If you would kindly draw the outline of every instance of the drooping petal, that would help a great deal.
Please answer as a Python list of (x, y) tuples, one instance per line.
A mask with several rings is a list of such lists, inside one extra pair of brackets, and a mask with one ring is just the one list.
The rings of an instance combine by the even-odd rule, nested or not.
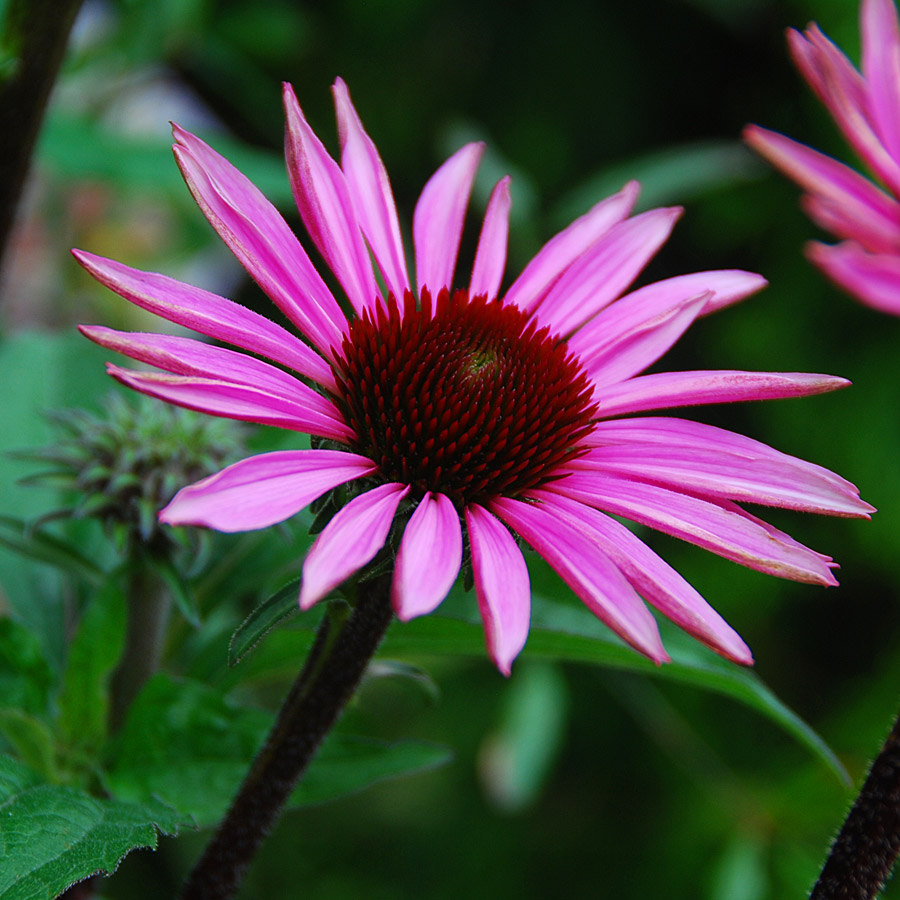
[(806, 146), (777, 133), (752, 125), (746, 128), (744, 134), (746, 142), (772, 164), (815, 196), (819, 204), (826, 203), (828, 208), (840, 211), (843, 221), (842, 236), (852, 236), (864, 242), (873, 249), (895, 249), (900, 247), (900, 204), (849, 167)]
[(724, 656), (744, 665), (753, 665), (752, 654), (743, 640), (688, 582), (625, 526), (595, 509), (565, 497), (536, 489), (529, 494), (546, 503), (586, 533), (615, 564), (644, 599), (694, 637)]
[(346, 324), (345, 316), (293, 233), (276, 209), (250, 181), (197, 137), (174, 125), (175, 144), (173, 151), (188, 187), (204, 214), (237, 258), (257, 283), (311, 342), (329, 359), (331, 347), (339, 347)]
[(470, 297), (485, 295), (489, 298), (494, 298), (498, 294), (505, 267), (509, 226), (509, 213), (511, 201), (510, 190), (510, 176), (505, 176), (497, 184), (493, 190), (488, 203), (473, 267), (469, 291)]
[(322, 411), (299, 401), (293, 401), (253, 386), (201, 377), (138, 372), (107, 363), (107, 372), (124, 385), (167, 402), (212, 415), (275, 426), (345, 442), (354, 438), (356, 433), (340, 418), (335, 419), (330, 411)]
[(596, 616), (635, 648), (657, 663), (668, 661), (654, 618), (614, 563), (604, 554), (579, 530), (546, 505), (525, 503), (514, 499), (500, 497), (490, 502), (489, 509), (519, 533), (556, 571)]
[(869, 113), (882, 142), (895, 160), (900, 160), (900, 29), (894, 0), (863, 0), (860, 13), (860, 20), (862, 44), (862, 73), (865, 79), (869, 103)]
[(693, 405), (806, 396), (828, 392), (848, 386), (850, 382), (836, 376), (802, 373), (770, 373), (721, 370), (717, 371), (697, 371), (669, 372), (638, 376), (625, 382), (601, 387), (594, 393), (594, 402), (598, 409), (598, 416), (605, 418), (628, 413)]
[(295, 199), (302, 219), (312, 239), (345, 291), (358, 316), (373, 306), (380, 295), (357, 217), (343, 173), (306, 121), (290, 84), (283, 85), (283, 97), (286, 120), (286, 148), (287, 166)]
[(866, 86), (861, 75), (843, 53), (821, 30), (816, 23), (811, 23), (805, 34), (793, 29), (788, 29), (787, 36), (789, 49), (796, 65), (819, 98), (834, 115), (826, 71), (828, 67), (838, 75), (847, 96), (855, 103), (861, 107), (865, 104)]
[(316, 381), (330, 390), (337, 390), (333, 371), (324, 359), (288, 331), (266, 318), (232, 301), (160, 274), (143, 272), (80, 250), (72, 250), (76, 260), (98, 281), (137, 306), (178, 324), (266, 357)]
[(434, 297), (441, 289), (451, 286), (467, 207), (475, 175), (484, 147), (483, 143), (469, 143), (444, 162), (426, 184), (416, 205), (413, 222), (413, 234), (415, 250), (417, 287), (419, 292), (426, 287)]
[(396, 298), (401, 299), (410, 286), (396, 207), (388, 176), (374, 143), (365, 131), (350, 98), (346, 84), (338, 77), (333, 88), (342, 153), (341, 164), (356, 216), (367, 239), (389, 290)]
[(550, 326), (552, 331), (561, 335), (569, 334), (618, 297), (632, 282), (667, 239), (677, 219), (682, 212), (681, 208), (654, 209), (634, 217), (615, 226), (569, 267), (549, 290), (537, 308), (536, 315), (541, 324)]
[(405, 528), (395, 563), (392, 587), (392, 603), (399, 618), (404, 621), (432, 612), (445, 598), (459, 573), (462, 557), (462, 533), (458, 515), (450, 499), (441, 493), (427, 492), (415, 510)]
[(597, 472), (579, 471), (548, 485), (546, 489), (615, 515), (619, 515), (682, 539), (753, 569), (789, 579), (825, 585), (836, 584), (825, 557), (795, 542), (787, 543), (774, 539), (770, 532), (736, 507), (730, 508), (654, 485), (636, 482)]
[(622, 190), (598, 203), (591, 210), (548, 241), (528, 264), (506, 293), (504, 302), (514, 304), (525, 312), (537, 307), (549, 289), (572, 263), (615, 226), (629, 215), (640, 192), (639, 182), (631, 181), (624, 186)]
[(301, 609), (308, 609), (353, 574), (372, 560), (384, 544), (400, 501), (409, 493), (409, 486), (389, 482), (354, 498), (335, 515), (318, 537), (308, 553), (303, 566), (301, 590), (299, 600)]
[(523, 556), (510, 532), (484, 508), (476, 504), (469, 504), (465, 512), (475, 586), (489, 654), (503, 675), (509, 675), (512, 663), (526, 643), (529, 628), (531, 600), (528, 570)]
[(158, 516), (164, 524), (203, 526), (225, 532), (235, 532), (263, 528), (291, 517), (320, 496), (339, 485), (378, 470), (375, 462), (357, 454), (328, 450), (297, 450), (269, 452), (242, 460), (213, 475), (180, 490)]
[(900, 314), (900, 258), (896, 255), (866, 253), (859, 245), (849, 242), (834, 246), (811, 242), (807, 248), (807, 254), (811, 261), (824, 271), (832, 280), (859, 299), (875, 308), (895, 315)]

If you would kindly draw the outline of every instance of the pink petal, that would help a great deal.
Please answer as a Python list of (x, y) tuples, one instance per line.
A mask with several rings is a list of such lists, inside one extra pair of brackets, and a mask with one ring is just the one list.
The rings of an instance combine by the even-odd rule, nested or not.
[(460, 569), (462, 557), (462, 535), (459, 517), (453, 504), (444, 494), (427, 492), (406, 525), (396, 559), (392, 587), (392, 603), (399, 618), (404, 621), (432, 612), (444, 599), (452, 586)]
[(745, 141), (771, 163), (817, 198), (817, 203), (839, 211), (844, 223), (839, 233), (843, 236), (853, 236), (871, 246), (881, 249), (893, 249), (900, 245), (900, 204), (850, 168), (812, 149), (774, 132), (751, 125), (746, 128), (744, 134)]
[(484, 295), (491, 299), (497, 296), (505, 269), (509, 223), (509, 213), (511, 201), (510, 190), (510, 177), (506, 176), (497, 183), (488, 202), (474, 263), (469, 291), (470, 297)]
[(509, 531), (485, 509), (476, 504), (469, 504), (465, 511), (476, 593), (485, 630), (487, 649), (493, 661), (504, 675), (510, 675), (512, 662), (524, 646), (528, 635), (531, 603), (528, 569), (521, 552)]
[(172, 525), (198, 525), (226, 532), (237, 532), (263, 528), (291, 517), (321, 495), (341, 484), (377, 471), (377, 465), (370, 460), (356, 454), (329, 450), (296, 450), (266, 453), (240, 461), (213, 475), (180, 490), (159, 515), (159, 521)]
[(591, 210), (548, 241), (530, 262), (506, 293), (504, 302), (514, 304), (526, 311), (533, 309), (539, 304), (548, 290), (571, 265), (579, 257), (614, 226), (624, 220), (630, 214), (640, 190), (639, 182), (631, 181), (619, 192), (596, 204)]
[(162, 275), (143, 272), (80, 250), (72, 250), (76, 260), (98, 281), (136, 305), (168, 320), (266, 357), (316, 381), (333, 392), (337, 389), (334, 373), (325, 360), (287, 331), (268, 319), (230, 300)]
[(807, 248), (807, 256), (836, 283), (861, 300), (877, 309), (900, 316), (900, 258), (896, 255), (869, 254), (856, 244), (848, 243), (832, 246), (812, 242)]
[(413, 223), (417, 285), (419, 292), (426, 287), (434, 297), (443, 288), (451, 288), (458, 250), (467, 206), (475, 175), (484, 147), (483, 143), (469, 143), (449, 158), (426, 183), (415, 208)]
[(623, 381), (645, 369), (668, 351), (705, 308), (713, 294), (709, 292), (686, 298), (667, 308), (660, 309), (658, 302), (627, 302), (626, 298), (603, 311), (590, 322), (589, 326), (597, 326), (599, 334), (606, 338), (589, 354), (581, 356), (582, 364), (596, 386)]
[(839, 377), (804, 373), (770, 373), (721, 370), (723, 371), (697, 371), (669, 372), (638, 376), (622, 383), (601, 387), (595, 393), (593, 398), (598, 410), (598, 416), (605, 418), (635, 412), (693, 405), (806, 396), (828, 392), (848, 386), (850, 382)]
[(333, 88), (342, 153), (341, 163), (356, 217), (371, 247), (388, 289), (396, 298), (401, 299), (410, 287), (396, 207), (388, 176), (374, 143), (365, 131), (352, 104), (346, 84), (338, 77)]
[(730, 508), (653, 485), (635, 482), (596, 472), (579, 471), (549, 485), (546, 489), (615, 515), (619, 515), (697, 545), (753, 569), (789, 579), (826, 585), (836, 584), (823, 556), (795, 542), (786, 543), (778, 540), (756, 520), (734, 506)]
[(257, 283), (311, 342), (328, 358), (332, 347), (339, 347), (346, 324), (345, 316), (287, 224), (274, 207), (250, 181), (197, 137), (174, 125), (175, 144), (173, 151), (188, 187), (204, 214), (241, 263)]
[(900, 159), (900, 30), (894, 0), (863, 0), (860, 16), (862, 47), (862, 72), (865, 78), (869, 102), (869, 112), (882, 142), (895, 160)]
[(287, 127), (286, 134), (287, 166), (296, 202), (303, 221), (312, 239), (345, 291), (357, 315), (373, 307), (380, 294), (343, 173), (307, 123), (290, 84), (284, 83), (283, 96)]
[(834, 115), (825, 71), (830, 67), (839, 77), (849, 98), (860, 107), (865, 103), (866, 88), (863, 78), (843, 53), (819, 28), (816, 24), (812, 23), (804, 34), (790, 28), (787, 33), (789, 49), (796, 65), (819, 98)]
[(313, 544), (303, 565), (301, 590), (299, 601), (301, 609), (308, 609), (353, 574), (372, 560), (384, 544), (389, 532), (399, 503), (409, 492), (409, 486), (390, 482), (375, 488), (354, 498), (334, 516)]
[(753, 665), (752, 653), (742, 639), (687, 581), (666, 563), (624, 525), (590, 507), (567, 498), (537, 489), (530, 493), (549, 505), (587, 535), (611, 559), (641, 596), (688, 633), (727, 658), (744, 665)]
[(342, 420), (333, 418), (332, 414), (280, 396), (276, 396), (262, 389), (231, 382), (199, 377), (138, 372), (107, 364), (107, 371), (122, 384), (146, 394), (176, 405), (213, 415), (280, 427), (345, 442), (353, 439), (356, 435)]
[(549, 325), (554, 332), (563, 335), (570, 333), (619, 296), (631, 283), (667, 239), (682, 210), (678, 208), (650, 210), (615, 226), (572, 264), (550, 289), (538, 307), (536, 315), (541, 324)]
[(658, 663), (668, 661), (654, 618), (614, 563), (593, 544), (585, 535), (547, 505), (536, 505), (501, 497), (490, 502), (489, 508), (518, 533), (549, 563), (596, 616), (636, 649)]

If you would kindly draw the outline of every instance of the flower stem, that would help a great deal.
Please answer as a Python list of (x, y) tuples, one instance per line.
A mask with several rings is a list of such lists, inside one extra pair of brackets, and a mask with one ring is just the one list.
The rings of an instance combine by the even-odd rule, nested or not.
[(810, 900), (870, 900), (878, 894), (890, 874), (900, 851), (900, 713), (871, 768), (865, 782), (832, 847), (821, 874), (810, 896)]
[(181, 900), (228, 900), (233, 897), (250, 862), (321, 743), (353, 694), (391, 621), (390, 574), (359, 584), (356, 603), (351, 613), (327, 616), (323, 621), (304, 667), (280, 709), (274, 726), (213, 838), (188, 878)]

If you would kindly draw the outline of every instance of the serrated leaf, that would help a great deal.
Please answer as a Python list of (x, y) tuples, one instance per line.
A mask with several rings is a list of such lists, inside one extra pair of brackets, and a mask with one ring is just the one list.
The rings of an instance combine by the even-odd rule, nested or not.
[(229, 646), (228, 662), (230, 666), (235, 666), (251, 651), (256, 647), (263, 638), (267, 634), (281, 622), (299, 612), (298, 600), (300, 579), (295, 579), (257, 606), (233, 633)]
[(17, 760), (0, 755), (0, 900), (52, 900), (74, 883), (97, 873), (113, 871), (128, 852), (139, 847), (155, 848), (159, 834), (174, 834), (187, 822), (159, 800), (151, 799), (140, 805), (96, 798), (76, 789), (41, 782), (38, 776)]
[[(273, 715), (260, 710), (241, 707), (205, 685), (188, 681), (177, 681), (159, 673), (147, 684), (130, 711), (106, 780), (114, 795), (137, 802), (154, 795), (195, 819), (200, 826), (212, 825), (220, 819), (247, 771), (250, 762), (273, 722)], [(419, 771), (441, 764), (449, 758), (448, 749), (414, 741), (383, 743), (337, 734), (328, 737), (290, 801), (292, 805), (320, 803), (361, 789), (377, 781)]]

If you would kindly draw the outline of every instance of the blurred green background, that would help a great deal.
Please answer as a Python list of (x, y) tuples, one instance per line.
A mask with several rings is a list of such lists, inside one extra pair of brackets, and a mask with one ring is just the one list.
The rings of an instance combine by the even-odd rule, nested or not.
[[(45, 125), (19, 228), (2, 281), (0, 368), (4, 377), (3, 449), (37, 445), (50, 434), (35, 408), (69, 401), (97, 406), (105, 389), (101, 354), (71, 335), (77, 321), (151, 330), (150, 320), (89, 280), (67, 254), (71, 245), (188, 280), (271, 311), (195, 209), (170, 156), (167, 119), (199, 132), (249, 174), (299, 229), (281, 159), (280, 81), (291, 81), (315, 130), (336, 150), (329, 85), (341, 74), (390, 172), (405, 229), (421, 185), (446, 155), (474, 136), (489, 142), (460, 259), (466, 270), (492, 181), (508, 171), (514, 175), (509, 273), (516, 274), (545, 239), (630, 177), (645, 181), (641, 205), (683, 204), (687, 213), (643, 279), (727, 266), (759, 271), (772, 282), (766, 292), (694, 326), (661, 367), (828, 372), (852, 379), (852, 389), (812, 399), (702, 410), (697, 415), (843, 473), (880, 511), (871, 523), (773, 514), (770, 520), (841, 563), (840, 588), (824, 589), (776, 581), (665, 537), (646, 537), (749, 641), (764, 681), (827, 739), (857, 783), (886, 733), (900, 694), (900, 473), (900, 322), (865, 308), (830, 286), (802, 257), (803, 242), (817, 234), (798, 208), (798, 191), (739, 146), (741, 126), (754, 121), (849, 160), (849, 153), (787, 58), (783, 29), (815, 20), (856, 59), (857, 5), (849, 0), (646, 0), (640, 3), (508, 3), (353, 0), (308, 5), (268, 0), (122, 0), (85, 3)], [(594, 667), (529, 660), (526, 652), (507, 682), (485, 659), (421, 658), (439, 694), (397, 678), (372, 679), (347, 715), (363, 732), (384, 738), (417, 737), (451, 746), (455, 758), (443, 767), (284, 817), (253, 869), (242, 896), (328, 900), (579, 897), (764, 900), (806, 896), (852, 794), (792, 739), (749, 709), (697, 689)], [(202, 833), (132, 854), (102, 890), (114, 900), (171, 895), (202, 845)], [(53, 605), (32, 603), (28, 592), (51, 577), (39, 571), (27, 575), (0, 559), (6, 605), (17, 617), (52, 634)], [(3, 512), (39, 512), (44, 499), (12, 484), (20, 469), (6, 461), (0, 493)], [(219, 617), (224, 623), (206, 650), (212, 669), (224, 670), (228, 635), (245, 612), (238, 597)], [(287, 680), (256, 687), (256, 701), (274, 703)]]

